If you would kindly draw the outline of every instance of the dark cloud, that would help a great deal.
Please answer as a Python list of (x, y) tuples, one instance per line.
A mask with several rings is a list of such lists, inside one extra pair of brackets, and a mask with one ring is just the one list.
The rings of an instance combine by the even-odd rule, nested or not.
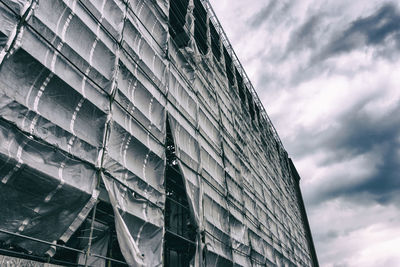
[(400, 11), (393, 3), (387, 3), (380, 7), (376, 12), (369, 16), (359, 18), (350, 23), (348, 27), (343, 30), (334, 30), (334, 26), (329, 23), (329, 14), (321, 12), (309, 17), (305, 22), (292, 32), (291, 36), (285, 51), (278, 59), (283, 61), (290, 56), (298, 56), (301, 51), (307, 49), (311, 50), (311, 56), (306, 60), (297, 63), (297, 70), (290, 78), (290, 85), (294, 86), (322, 75), (333, 73), (351, 77), (366, 66), (359, 66), (359, 69), (354, 69), (350, 72), (344, 71), (334, 63), (324, 60), (332, 57), (366, 47), (373, 47), (373, 54), (375, 58), (379, 57), (389, 61), (395, 62), (399, 60), (400, 56)]
[(339, 231), (333, 230), (329, 230), (329, 231), (322, 233), (316, 238), (315, 239), (316, 242), (329, 242), (330, 240), (338, 238), (340, 235)]
[[(332, 173), (328, 182), (324, 181), (313, 189), (307, 203), (313, 205), (319, 204), (327, 200), (338, 198), (345, 198), (354, 202), (367, 204), (373, 201), (384, 205), (393, 203), (400, 204), (400, 115), (400, 102), (392, 111), (377, 119), (371, 116), (363, 108), (371, 101), (376, 100), (377, 96), (371, 96), (361, 101), (339, 119), (339, 126), (331, 127), (322, 132), (312, 133), (304, 129), (296, 136), (294, 145), (290, 146), (296, 156), (302, 157), (322, 151), (329, 156), (319, 163), (319, 167), (328, 167), (343, 163), (361, 155), (375, 155), (369, 164), (376, 167), (372, 173), (368, 173), (357, 181), (345, 181), (336, 175), (344, 175)], [(365, 170), (359, 170), (361, 174)]]
[[(358, 110), (354, 110), (346, 115), (343, 119), (341, 129), (336, 132), (337, 136), (332, 141), (329, 147), (332, 149), (342, 150), (337, 155), (342, 155), (341, 158), (336, 158), (336, 161), (341, 161), (370, 152), (376, 153), (378, 162), (375, 172), (361, 182), (351, 186), (341, 187), (331, 191), (328, 195), (332, 197), (338, 196), (351, 197), (360, 194), (364, 194), (368, 195), (381, 204), (385, 204), (394, 201), (399, 201), (400, 189), (400, 144), (399, 144), (400, 130), (400, 103), (396, 109), (379, 119), (374, 119), (368, 116), (365, 112)], [(343, 157), (343, 151), (347, 152)], [(377, 162), (371, 162), (373, 166)]]
[(400, 135), (400, 115), (400, 104), (395, 110), (384, 116), (384, 118), (376, 119), (371, 118), (365, 111), (353, 109), (342, 117), (342, 125), (339, 130), (332, 139), (335, 138), (330, 146), (340, 149), (346, 149), (351, 157), (366, 153), (371, 150), (377, 145), (383, 145), (387, 143), (393, 144)]
[(323, 17), (323, 13), (315, 15), (308, 18), (298, 29), (294, 30), (291, 36), (286, 50), (286, 54), (287, 54), (293, 51), (300, 50), (307, 48), (315, 48), (317, 43), (316, 37), (316, 33), (319, 27), (320, 22)]
[(258, 27), (268, 20), (268, 19), (272, 13), (272, 12), (275, 8), (278, 2), (277, 0), (271, 0), (268, 4), (255, 14), (248, 22), (252, 27)]
[(252, 28), (258, 28), (267, 23), (268, 21), (268, 27), (274, 27), (275, 25), (282, 24), (282, 19), (288, 19), (289, 10), (293, 7), (294, 1), (285, 0), (287, 1), (279, 0), (270, 0), (268, 4), (262, 8), (254, 15), (245, 22)]
[[(333, 37), (332, 39), (319, 56), (320, 59), (324, 59), (342, 53), (349, 52), (355, 49), (366, 46), (378, 46), (384, 43), (389, 36), (396, 36), (399, 38), (400, 28), (400, 13), (396, 6), (391, 3), (387, 3), (370, 16), (358, 19), (352, 22), (348, 28)], [(398, 44), (400, 43), (400, 39), (397, 40)]]

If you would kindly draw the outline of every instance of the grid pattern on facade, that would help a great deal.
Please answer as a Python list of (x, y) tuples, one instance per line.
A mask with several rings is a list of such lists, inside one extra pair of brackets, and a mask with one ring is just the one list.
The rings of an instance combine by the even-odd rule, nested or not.
[[(186, 265), (191, 262), (197, 266), (318, 266), (294, 169), (268, 117), (208, 2), (197, 0), (104, 0), (100, 1), (62, 0), (0, 0), (0, 42), (0, 164), (0, 237), (2, 249), (14, 256), (58, 262), (72, 257), (77, 265), (97, 265), (87, 262), (97, 260), (109, 265), (127, 264), (135, 266)], [(184, 243), (186, 250), (179, 249)]]

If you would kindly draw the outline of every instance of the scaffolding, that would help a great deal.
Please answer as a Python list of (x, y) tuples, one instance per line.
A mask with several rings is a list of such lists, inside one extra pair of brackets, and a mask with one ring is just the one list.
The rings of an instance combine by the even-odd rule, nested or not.
[(299, 178), (261, 102), (208, 1), (204, 0), (105, 0), (97, 1), (67, 0), (0, 0), (0, 211), (0, 255), (0, 262), (14, 258), (72, 266), (318, 266), (317, 260), (298, 184)]

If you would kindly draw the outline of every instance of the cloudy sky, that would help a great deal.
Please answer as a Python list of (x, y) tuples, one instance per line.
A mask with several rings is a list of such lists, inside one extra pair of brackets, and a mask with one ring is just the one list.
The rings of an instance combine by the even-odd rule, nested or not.
[(400, 1), (368, 0), (210, 0), (234, 48), (258, 92), (289, 154), (293, 159), (302, 178), (301, 185), (319, 259), (321, 266), (400, 266), (400, 53)]

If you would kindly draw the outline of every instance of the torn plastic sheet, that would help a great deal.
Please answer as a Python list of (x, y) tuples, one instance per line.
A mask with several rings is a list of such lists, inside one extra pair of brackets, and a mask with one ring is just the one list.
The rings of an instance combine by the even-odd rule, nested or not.
[[(309, 252), (296, 195), (286, 187), (293, 187), (287, 164), (287, 154), (274, 137), (270, 126), (257, 127), (249, 119), (247, 110), (242, 111), (236, 95), (236, 85), (230, 86), (220, 63), (200, 54), (193, 38), (194, 28), (194, 1), (190, 1), (185, 16), (185, 31), (190, 38), (188, 46), (178, 48), (168, 34), (168, 0), (111, 0), (89, 1), (40, 0), (35, 12), (31, 12), (33, 1), (1, 0), (0, 5), (0, 48), (5, 54), (0, 73), (0, 121), (13, 126), (8, 128), (7, 137), (21, 133), (29, 145), (38, 142), (56, 151), (45, 150), (38, 154), (13, 142), (10, 146), (10, 155), (6, 146), (1, 153), (1, 176), (16, 168), (16, 172), (9, 181), (19, 182), (17, 173), (41, 183), (44, 196), (60, 182), (58, 168), (65, 177), (80, 177), (87, 172), (104, 172), (118, 223), (119, 241), (129, 262), (151, 266), (161, 265), (162, 254), (165, 158), (164, 149), (166, 110), (170, 113), (170, 123), (193, 217), (199, 228), (197, 248), (194, 264), (223, 266), (233, 264), (243, 266), (257, 265), (260, 252), (258, 241), (252, 240), (253, 255), (246, 237), (250, 231), (267, 244), (263, 247), (267, 264), (289, 264), (305, 265), (310, 263)], [(59, 238), (67, 240), (84, 216), (81, 210), (89, 211), (96, 194), (92, 188), (81, 192), (80, 183), (69, 187), (65, 184), (56, 194), (78, 194), (77, 203), (56, 210), (57, 204), (51, 200), (46, 204), (52, 216), (64, 212), (71, 214), (71, 227), (50, 238), (51, 242)], [(6, 190), (15, 193), (16, 198), (27, 199), (20, 186)], [(43, 200), (34, 195), (31, 202), (42, 210)], [(22, 210), (16, 221), (23, 224), (28, 212)], [(43, 157), (46, 168), (41, 168), (33, 159)], [(205, 244), (201, 242), (200, 233), (206, 229)], [(89, 174), (87, 179), (96, 179), (96, 175)], [(21, 24), (21, 17), (25, 14), (26, 21)], [(28, 243), (14, 239), (29, 248)], [(209, 30), (206, 42), (210, 43)]]
[(187, 9), (185, 17), (185, 23), (183, 28), (189, 38), (188, 42), (186, 46), (180, 49), (180, 51), (187, 57), (192, 59), (190, 60), (198, 61), (201, 56), (201, 55), (197, 47), (194, 37), (195, 18), (193, 13), (194, 9), (194, 0), (189, 0)]
[[(93, 224), (93, 238), (91, 241), (90, 252), (93, 254), (100, 255), (106, 257), (110, 239), (112, 233), (111, 232), (108, 226), (101, 223), (95, 221)], [(87, 256), (84, 254), (79, 254), (78, 260), (78, 264), (86, 265), (91, 266), (106, 267), (106, 260), (102, 258), (98, 257), (91, 256)], [(88, 250), (88, 245), (90, 234), (90, 229), (92, 221), (88, 220), (82, 225), (83, 229), (83, 234), (77, 246), (79, 249), (86, 251)]]
[[(66, 242), (83, 221), (94, 204), (98, 193), (94, 188), (97, 180), (94, 165), (97, 156), (96, 137), (99, 133), (90, 129), (102, 129), (104, 118), (90, 102), (82, 100), (67, 84), (45, 68), (23, 49), (19, 49), (17, 52), (2, 62), (0, 113), (4, 123), (12, 122), (15, 126), (6, 127), (2, 144), (7, 146), (7, 153), (3, 151), (2, 156), (7, 155), (2, 170), (2, 203), (7, 207), (2, 214), (8, 223), (1, 223), (6, 230), (52, 242), (59, 240)], [(42, 256), (46, 251), (50, 255), (54, 254), (53, 248), (24, 239), (1, 236), (8, 242)], [(22, 46), (29, 51), (36, 51), (38, 42), (29, 42), (29, 29), (25, 29), (25, 33), (21, 38)], [(61, 107), (64, 112), (58, 117), (54, 110)], [(92, 117), (78, 116), (79, 111), (94, 116)], [(76, 158), (66, 154), (71, 152)], [(83, 130), (75, 132), (76, 127)]]
[(199, 183), (198, 179), (199, 179), (198, 175), (192, 170), (186, 166), (186, 165), (179, 161), (179, 167), (182, 172), (184, 178), (184, 182), (188, 199), (190, 201), (190, 205), (189, 205), (194, 221), (199, 228), (200, 225), (200, 217), (201, 207), (200, 205), (201, 201)]
[(105, 185), (114, 211), (116, 232), (121, 251), (127, 263), (131, 266), (162, 266), (163, 233), (163, 222), (164, 218), (162, 209), (151, 204), (146, 200), (139, 197), (132, 191), (128, 189), (124, 185), (103, 174), (102, 178)]
[(201, 251), (202, 247), (200, 234), (200, 230), (203, 224), (203, 219), (201, 215), (203, 213), (202, 201), (202, 190), (200, 178), (196, 173), (180, 161), (178, 161), (179, 167), (182, 173), (184, 178), (184, 182), (187, 199), (189, 200), (189, 207), (191, 216), (197, 227), (198, 234), (196, 236), (196, 250), (194, 258), (193, 258), (190, 267), (198, 267), (202, 266), (202, 258)]
[[(197, 227), (196, 244), (196, 250), (195, 254), (189, 266), (196, 267), (203, 266), (202, 247), (200, 232), (203, 226), (203, 215), (202, 196), (203, 194), (202, 189), (201, 178), (197, 171), (200, 166), (198, 161), (200, 160), (198, 149), (198, 144), (194, 136), (190, 135), (179, 123), (183, 124), (182, 117), (181, 117), (176, 113), (177, 118), (182, 118), (179, 121), (172, 116), (169, 116), (169, 122), (171, 129), (172, 136), (174, 140), (176, 155), (178, 159), (178, 164), (182, 174), (187, 198), (189, 203), (189, 208), (191, 217)], [(188, 141), (195, 146), (193, 151), (186, 153), (183, 151), (188, 148)], [(189, 153), (193, 156), (188, 158)]]
[[(98, 194), (95, 189), (97, 178), (95, 170), (89, 165), (72, 158), (42, 141), (36, 141), (23, 133), (15, 127), (3, 120), (0, 120), (0, 137), (2, 141), (0, 145), (0, 167), (2, 171), (0, 189), (1, 204), (0, 224), (2, 229), (8, 231), (42, 239), (49, 242), (55, 242), (60, 239), (66, 242), (72, 234), (80, 225), (94, 204)], [(20, 247), (36, 255), (42, 255), (47, 252), (52, 255), (49, 245), (41, 244), (22, 238), (18, 238), (4, 234), (0, 234), (1, 241)]]
[[(196, 67), (193, 61), (193, 58), (187, 55), (187, 52), (182, 48), (177, 47), (177, 46), (171, 37), (169, 40), (169, 51), (168, 51), (170, 59), (170, 68), (171, 74), (175, 76), (175, 78), (181, 78), (189, 85), (192, 85), (193, 81), (195, 78), (195, 71)], [(190, 89), (193, 93), (194, 91), (191, 86), (187, 87), (182, 84), (186, 89)]]

